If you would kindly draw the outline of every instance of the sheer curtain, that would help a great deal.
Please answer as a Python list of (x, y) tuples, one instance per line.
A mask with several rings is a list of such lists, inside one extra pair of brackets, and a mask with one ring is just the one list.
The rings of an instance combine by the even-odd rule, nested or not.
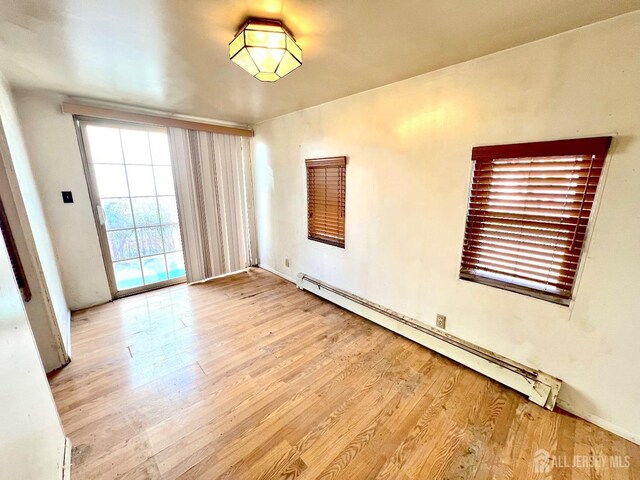
[(252, 188), (248, 141), (242, 137), (176, 128), (168, 128), (169, 140), (175, 179), (187, 278), (189, 283), (241, 270), (256, 263)]

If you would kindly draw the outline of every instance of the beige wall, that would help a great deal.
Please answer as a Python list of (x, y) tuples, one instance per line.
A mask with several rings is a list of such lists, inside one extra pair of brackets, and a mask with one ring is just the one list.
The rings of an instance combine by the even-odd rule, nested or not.
[(0, 234), (0, 329), (0, 414), (0, 478), (34, 480), (62, 478), (65, 438), (47, 380), (42, 367), (17, 286), (15, 282), (4, 242)]
[[(43, 203), (44, 212), (48, 223), (50, 236), (56, 252), (66, 299), (70, 309), (75, 310), (110, 301), (111, 297), (90, 201), (76, 134), (71, 115), (61, 113), (62, 95), (44, 92), (15, 90), (14, 96), (35, 178)], [(67, 190), (73, 191), (74, 204), (63, 204), (60, 192)]]
[[(432, 325), (438, 312), (448, 316), (448, 332), (563, 379), (560, 405), (640, 443), (640, 383), (637, 371), (640, 355), (637, 343), (640, 314), (640, 214), (640, 11), (574, 31), (257, 124), (252, 149), (255, 176), (260, 262), (290, 277), (303, 272)], [(584, 269), (575, 289), (575, 301), (567, 307), (458, 279), (473, 146), (602, 135), (616, 134), (597, 217), (593, 221)], [(347, 155), (346, 250), (306, 240), (306, 200), (304, 158)]]
[(46, 290), (42, 288), (41, 277), (34, 264), (31, 260), (31, 254), (28, 245), (27, 236), (22, 229), (20, 218), (13, 196), (4, 165), (0, 161), (0, 195), (8, 219), (24, 272), (32, 296), (31, 300), (25, 303), (25, 309), (29, 319), (33, 319), (32, 329), (40, 349), (43, 353), (43, 362), (48, 370), (54, 369), (60, 366), (61, 361), (55, 341), (53, 345), (49, 346), (53, 337), (49, 320), (51, 312), (48, 306)]
[[(38, 189), (34, 181), (32, 167), (24, 145), (20, 125), (9, 88), (4, 78), (0, 78), (0, 119), (1, 123), (0, 140), (0, 154), (2, 162), (0, 173), (4, 177), (0, 185), (0, 193), (7, 206), (15, 237), (34, 297), (28, 304), (29, 321), (33, 330), (44, 367), (48, 371), (58, 368), (67, 363), (70, 344), (70, 313), (65, 300), (56, 260), (43, 211)], [(17, 218), (19, 225), (14, 224)]]

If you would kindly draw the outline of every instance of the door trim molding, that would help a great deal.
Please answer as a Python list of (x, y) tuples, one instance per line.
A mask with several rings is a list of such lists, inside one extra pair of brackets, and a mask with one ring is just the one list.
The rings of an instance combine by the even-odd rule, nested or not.
[(233, 127), (185, 120), (164, 115), (153, 115), (101, 107), (87, 105), (71, 102), (63, 102), (62, 107), (62, 112), (67, 114), (78, 115), (111, 120), (116, 120), (149, 125), (160, 125), (166, 127), (173, 127), (239, 136), (252, 137), (254, 134), (253, 130), (239, 127)]
[(70, 480), (71, 478), (72, 451), (72, 444), (69, 438), (65, 437), (63, 452), (62, 466), (61, 477), (62, 480)]
[(85, 143), (81, 121), (78, 117), (74, 116), (73, 121), (77, 136), (81, 158), (91, 204), (92, 213), (101, 250), (105, 272), (108, 282), (111, 298), (114, 299), (117, 292), (115, 289), (115, 279), (110, 265), (111, 261), (107, 237), (103, 234), (99, 218), (97, 212), (98, 199), (97, 192), (97, 186), (95, 185), (93, 176), (91, 172), (87, 155), (87, 146)]

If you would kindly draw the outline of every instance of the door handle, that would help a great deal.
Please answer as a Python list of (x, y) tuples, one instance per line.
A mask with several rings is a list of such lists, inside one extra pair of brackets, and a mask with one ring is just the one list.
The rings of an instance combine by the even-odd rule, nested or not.
[(106, 221), (105, 211), (104, 210), (101, 204), (96, 205), (97, 215), (100, 224), (104, 226)]

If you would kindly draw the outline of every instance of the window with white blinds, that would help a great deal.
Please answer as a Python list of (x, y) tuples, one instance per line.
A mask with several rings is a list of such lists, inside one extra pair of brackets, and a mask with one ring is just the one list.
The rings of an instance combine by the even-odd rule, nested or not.
[(507, 145), (475, 147), (471, 153), (474, 164), (460, 273), (461, 278), (535, 296), (563, 304), (570, 301), (597, 189), (610, 143), (611, 137), (592, 138)]
[(308, 239), (314, 240), (343, 248), (345, 247), (345, 223), (346, 157), (331, 157), (333, 158), (306, 159), (307, 182), (308, 230)]

